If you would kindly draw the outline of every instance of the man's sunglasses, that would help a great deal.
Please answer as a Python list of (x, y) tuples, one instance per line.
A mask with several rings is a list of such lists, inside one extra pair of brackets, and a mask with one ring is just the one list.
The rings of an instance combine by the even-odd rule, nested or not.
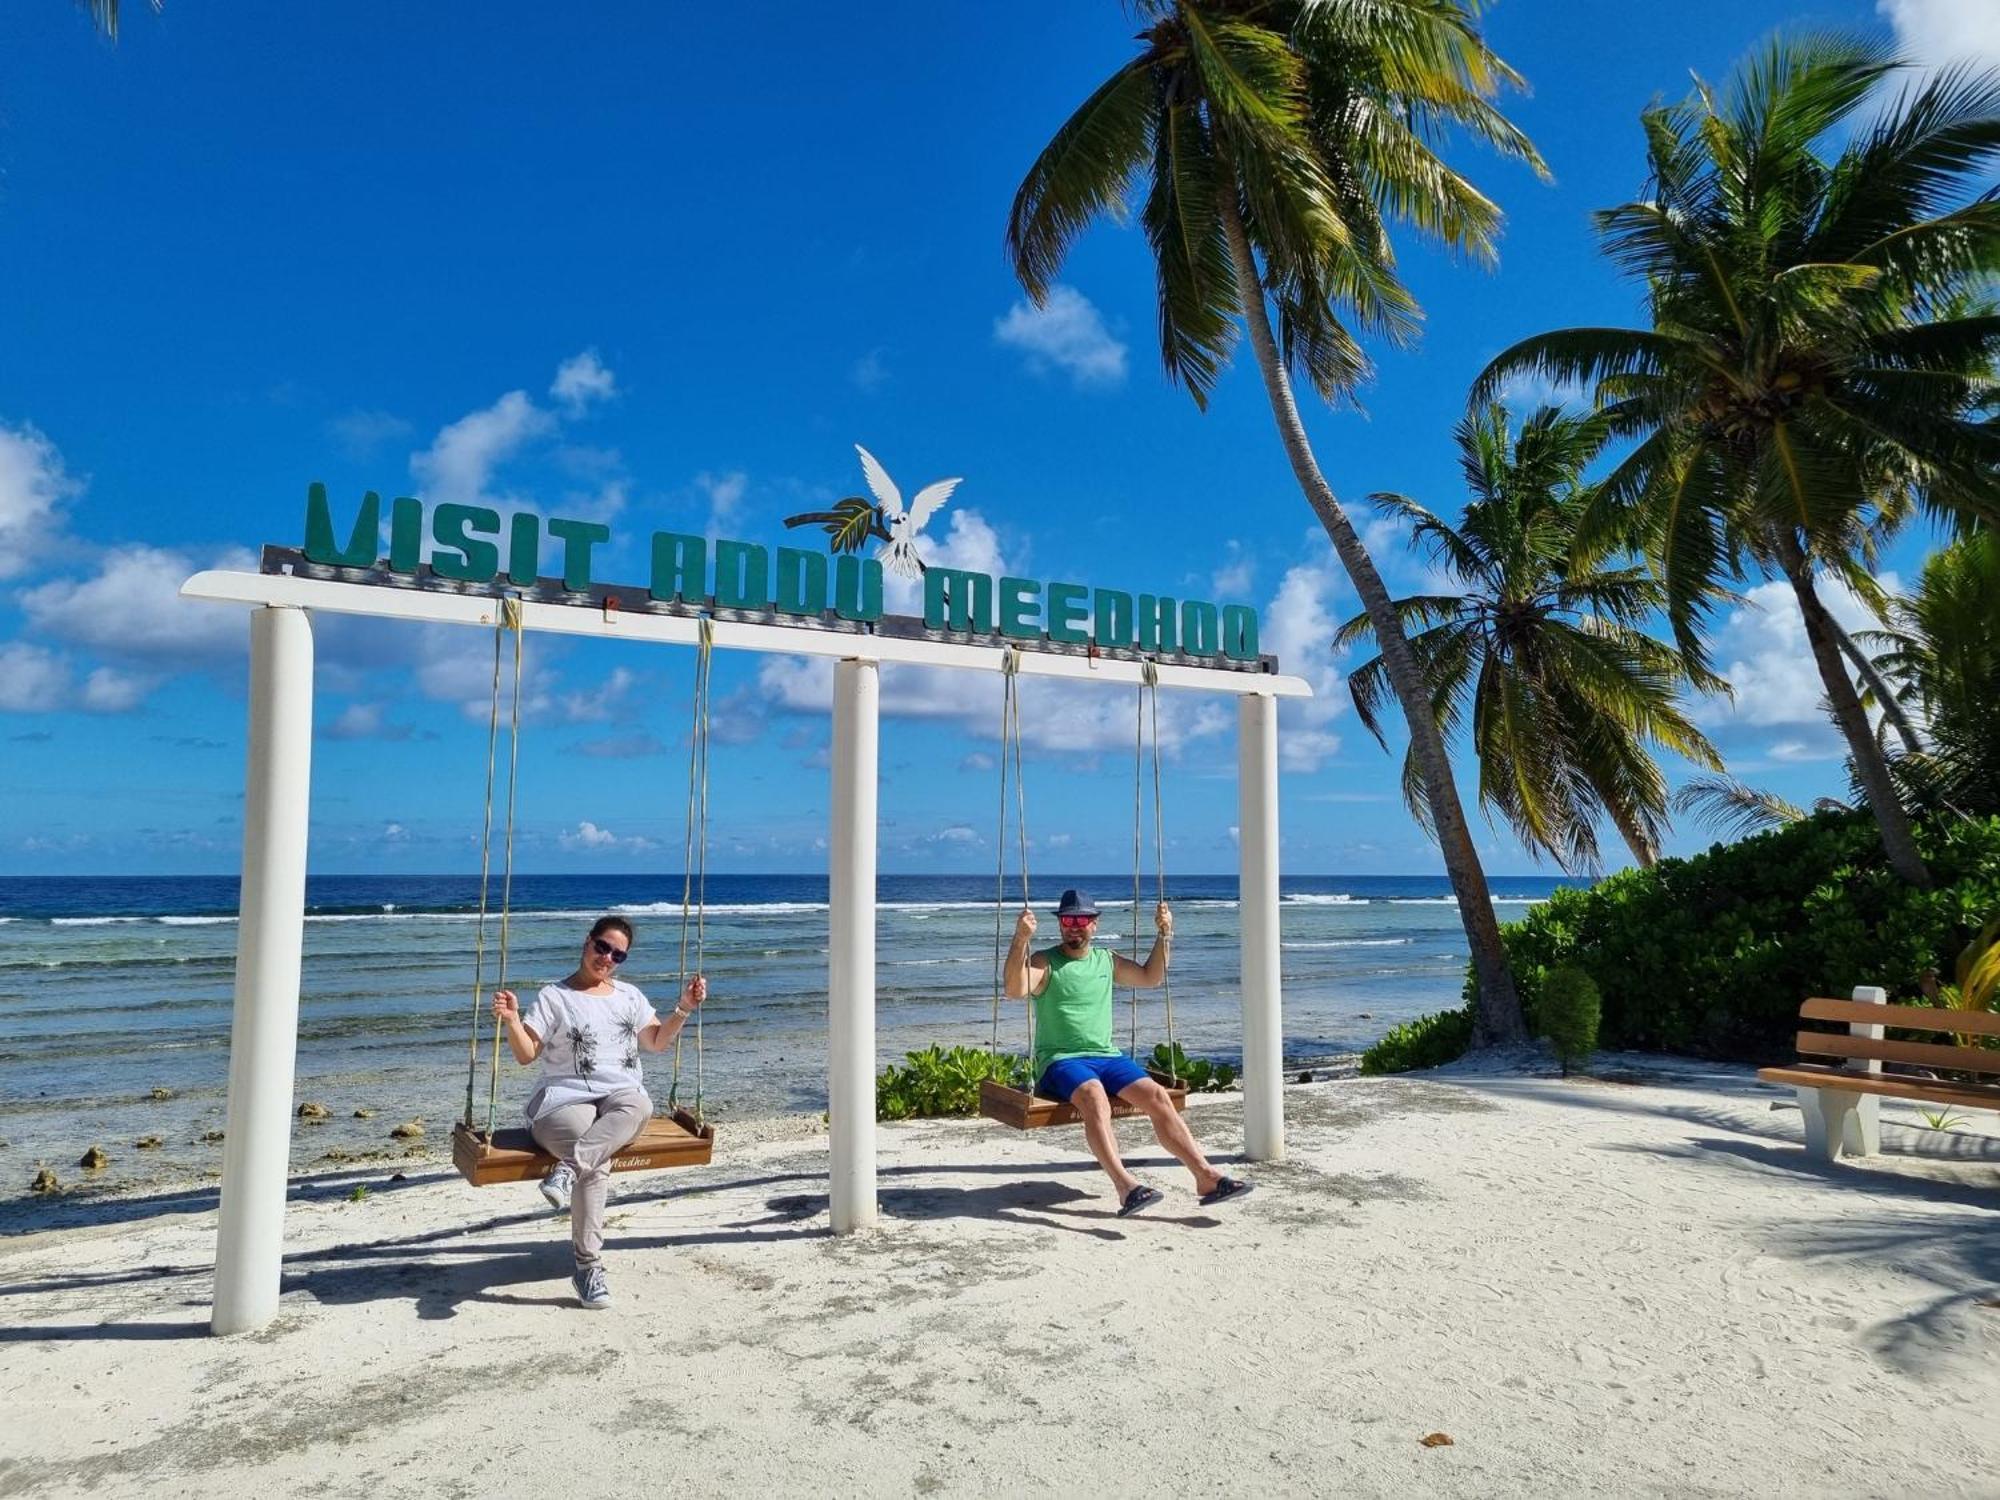
[(622, 964), (629, 956), (629, 950), (617, 947), (593, 936), (590, 941), (593, 948), (598, 955), (610, 959), (614, 965)]
[(1059, 916), (1058, 921), (1060, 926), (1067, 929), (1086, 928), (1096, 920), (1096, 916), (1080, 915)]

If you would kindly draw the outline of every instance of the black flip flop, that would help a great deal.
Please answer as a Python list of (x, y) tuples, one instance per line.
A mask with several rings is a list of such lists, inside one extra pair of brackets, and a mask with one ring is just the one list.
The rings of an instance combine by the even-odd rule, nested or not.
[(1254, 1189), (1252, 1183), (1222, 1176), (1213, 1190), (1199, 1196), (1198, 1202), (1203, 1206), (1211, 1206), (1246, 1195)]
[(1154, 1188), (1141, 1184), (1128, 1193), (1117, 1211), (1117, 1216), (1124, 1217), (1133, 1215), (1161, 1201), (1163, 1195)]

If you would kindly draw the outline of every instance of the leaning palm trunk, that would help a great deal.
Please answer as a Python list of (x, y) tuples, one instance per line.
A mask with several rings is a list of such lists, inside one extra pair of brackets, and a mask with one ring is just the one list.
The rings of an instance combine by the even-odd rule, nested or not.
[(1902, 879), (1926, 888), (1932, 882), (1916, 845), (1914, 829), (1896, 793), (1885, 756), (1870, 727), (1865, 709), (1847, 673), (1836, 638), (1837, 626), (1817, 594), (1806, 557), (1792, 536), (1779, 534), (1776, 549), (1778, 561), (1793, 589), (1834, 720), (1847, 742), (1857, 778), (1873, 813), (1890, 867)]
[(1639, 867), (1649, 869), (1657, 864), (1659, 856), (1658, 848), (1642, 826), (1631, 815), (1622, 799), (1603, 798), (1609, 816), (1627, 845)]
[(1300, 417), (1287, 372), (1276, 345), (1247, 236), (1234, 199), (1234, 186), (1225, 185), (1219, 196), (1236, 284), (1252, 345), (1284, 447), (1303, 495), (1326, 531), (1371, 620), (1390, 683), (1402, 706), (1411, 741), (1411, 752), (1423, 777), (1431, 818), (1469, 942), (1477, 986), (1473, 1043), (1481, 1047), (1525, 1039), (1525, 1022), (1482, 867), (1456, 790), (1443, 740), (1431, 714), (1428, 695), (1387, 590), (1370, 557), (1319, 468)]
[(1829, 614), (1826, 618), (1837, 645), (1868, 689), (1885, 719), (1896, 731), (1906, 754), (1916, 755), (1923, 751), (1923, 743), (1902, 704), (1873, 663), (1848, 632)]

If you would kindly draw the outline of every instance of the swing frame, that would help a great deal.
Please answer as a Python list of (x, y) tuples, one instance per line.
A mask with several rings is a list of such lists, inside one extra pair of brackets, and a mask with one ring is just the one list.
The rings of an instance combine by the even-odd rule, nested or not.
[[(989, 673), (1001, 666), (1000, 644), (890, 614), (873, 624), (776, 617), (713, 605), (652, 601), (644, 584), (575, 591), (558, 577), (508, 590), (438, 578), (426, 568), (410, 579), (385, 568), (316, 565), (293, 547), (266, 547), (260, 569), (200, 571), (182, 583), (183, 600), (246, 608), (248, 739), (228, 1110), (210, 1328), (227, 1335), (266, 1326), (279, 1311), (295, 1083), (315, 696), (314, 621), (330, 615), (489, 630), (510, 591), (530, 632), (683, 648), (698, 646), (704, 613), (712, 618), (716, 649), (804, 657), (830, 664), (833, 678), (828, 796), (828, 1094), (831, 1228), (838, 1236), (878, 1223), (875, 1040), (876, 863), (881, 679), (885, 668), (901, 664)], [(1267, 658), (1244, 667), (1184, 659), (1159, 664), (1160, 686), (1234, 699), (1237, 734), (1244, 1152), (1251, 1161), (1284, 1155), (1279, 857), (1279, 703), (1313, 696), (1313, 686)], [(1021, 672), (1078, 686), (1136, 683), (1141, 665), (1124, 652), (1041, 640), (1030, 642)]]

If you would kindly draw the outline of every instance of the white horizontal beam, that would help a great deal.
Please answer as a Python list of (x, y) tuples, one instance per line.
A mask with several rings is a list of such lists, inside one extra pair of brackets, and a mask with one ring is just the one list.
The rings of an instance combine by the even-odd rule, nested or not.
[[(181, 585), (183, 598), (250, 605), (299, 607), (311, 610), (423, 622), (492, 627), (498, 601), (493, 595), (342, 582), (285, 575), (217, 570), (198, 573)], [(715, 648), (999, 672), (1003, 659), (1003, 647), (835, 630), (805, 622), (781, 625), (718, 618), (712, 627)], [(697, 644), (699, 625), (693, 616), (522, 601), (524, 629), (551, 633), (688, 645)], [(1313, 696), (1311, 686), (1299, 677), (1252, 671), (1159, 664), (1160, 686), (1236, 695), (1301, 698)], [(1020, 653), (1020, 674), (1070, 680), (1133, 684), (1142, 680), (1142, 663), (1026, 649)]]

